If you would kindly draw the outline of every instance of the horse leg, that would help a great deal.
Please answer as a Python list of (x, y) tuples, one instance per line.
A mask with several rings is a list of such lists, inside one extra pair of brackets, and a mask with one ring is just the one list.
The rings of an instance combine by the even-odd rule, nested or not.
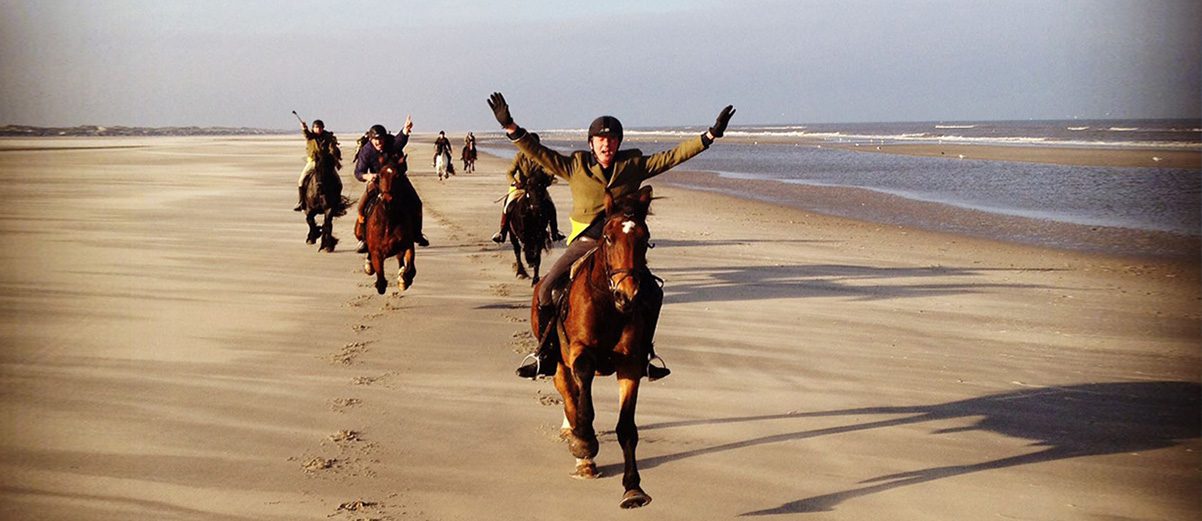
[(638, 442), (638, 431), (635, 422), (635, 412), (639, 386), (642, 375), (641, 360), (631, 360), (628, 368), (620, 369), (618, 374), (620, 407), (619, 420), (615, 430), (623, 452), (624, 462), (623, 484), (625, 492), (620, 504), (620, 508), (639, 508), (651, 502), (651, 497), (640, 488), (641, 481), (636, 462), (636, 449)]
[(372, 270), (376, 276), (376, 280), (375, 287), (379, 295), (383, 295), (386, 291), (388, 283), (384, 275), (384, 265), (385, 257), (381, 251), (371, 251), (369, 254), (369, 260)]
[(334, 252), (337, 241), (332, 232), (332, 224), (334, 211), (331, 209), (327, 209), (324, 214), (324, 219), (321, 231), (322, 233), (322, 240), (320, 249), (331, 253)]
[(402, 292), (411, 286), (416, 274), (415, 261), (415, 250), (413, 245), (409, 244), (403, 252), (398, 256), (401, 266), (398, 275), (398, 284)]
[(306, 240), (306, 244), (312, 245), (316, 243), (316, 239), (320, 236), (320, 230), (317, 225), (314, 217), (316, 213), (310, 210), (305, 212), (305, 216), (306, 222), (309, 228)]
[(530, 267), (533, 273), (532, 282), (532, 287), (537, 285), (540, 279), (539, 274), (541, 262), (541, 246), (535, 246), (535, 247), (526, 252), (526, 260)]
[(514, 264), (517, 278), (525, 279), (529, 277), (521, 258), (522, 250), (519, 242), (518, 235), (515, 230), (510, 230), (509, 237), (514, 252), (515, 262)]
[[(593, 459), (598, 452), (599, 444), (593, 425), (595, 414), (591, 392), (591, 387), (595, 373), (595, 366), (590, 356), (586, 354), (575, 357), (570, 364), (571, 378), (576, 388), (575, 399), (575, 415), (569, 440), (569, 450), (577, 459), (575, 477), (582, 479), (592, 479), (598, 476)], [(583, 347), (573, 346), (572, 352), (583, 353)]]

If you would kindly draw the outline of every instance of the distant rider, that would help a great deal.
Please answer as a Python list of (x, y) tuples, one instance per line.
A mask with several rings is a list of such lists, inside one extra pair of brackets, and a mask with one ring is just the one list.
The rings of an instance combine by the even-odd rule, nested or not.
[[(355, 227), (355, 236), (359, 240), (358, 253), (366, 253), (367, 249), (364, 240), (365, 236), (366, 206), (374, 200), (378, 191), (376, 179), (380, 168), (385, 165), (386, 161), (399, 162), (405, 160), (403, 150), (409, 139), (412, 127), (411, 118), (407, 117), (402, 132), (395, 136), (388, 133), (383, 125), (377, 124), (372, 126), (366, 135), (368, 146), (360, 146), (355, 158), (356, 162), (354, 174), (355, 179), (365, 183), (365, 191), (359, 202), (358, 209), (358, 217)], [(417, 237), (414, 242), (424, 247), (430, 244), (422, 232), (422, 202), (407, 176), (403, 174), (398, 177), (403, 196), (403, 203), (416, 208), (415, 232)]]
[(440, 131), (439, 134), (434, 143), (435, 148), (434, 157), (434, 164), (436, 164), (438, 157), (445, 153), (447, 161), (447, 166), (448, 170), (452, 169), (450, 161), (452, 154), (452, 146), (449, 139), (445, 136), (445, 131)]
[[(637, 191), (645, 180), (664, 172), (706, 150), (716, 138), (721, 138), (735, 109), (728, 105), (718, 115), (715, 124), (700, 136), (687, 139), (672, 149), (646, 156), (637, 149), (619, 151), (623, 134), (621, 123), (613, 116), (600, 116), (593, 121), (588, 130), (589, 152), (577, 151), (565, 156), (538, 143), (530, 134), (514, 123), (504, 97), (499, 93), (493, 93), (488, 102), (497, 120), (517, 147), (550, 173), (567, 180), (573, 196), (573, 209), (570, 215), (572, 229), (568, 245), (549, 270), (537, 289), (538, 305), (536, 331), (546, 331), (545, 326), (555, 319), (556, 307), (552, 299), (552, 290), (574, 262), (595, 247), (604, 225), (604, 200), (607, 188), (614, 198)], [(539, 338), (539, 349), (531, 363), (519, 367), (516, 373), (523, 378), (554, 375), (557, 365), (558, 349), (547, 339)], [(657, 284), (648, 284), (648, 305), (658, 313), (664, 295)], [(646, 371), (650, 380), (666, 377), (669, 369), (648, 364)], [(649, 361), (657, 358), (652, 344), (648, 347)], [(655, 327), (654, 322), (649, 330), (653, 339)]]
[[(529, 182), (538, 181), (548, 176), (546, 172), (526, 154), (520, 151), (516, 155), (510, 167), (506, 172), (506, 176), (509, 183), (509, 189), (502, 207), (500, 229), (491, 239), (497, 243), (504, 243), (508, 228), (508, 210), (510, 205), (522, 197)], [(560, 241), (566, 237), (559, 232), (557, 221), (557, 213), (553, 202), (548, 194), (546, 204), (544, 216), (548, 219), (553, 241)], [(531, 138), (537, 142), (538, 134), (531, 133)]]
[(307, 161), (298, 179), (298, 203), (293, 211), (305, 211), (305, 182), (315, 172), (319, 155), (324, 155), (326, 159), (333, 159), (336, 171), (341, 168), (341, 153), (338, 141), (334, 134), (325, 130), (323, 121), (319, 119), (313, 121), (312, 131), (302, 120), (301, 125), (303, 134), (306, 139), (306, 153)]

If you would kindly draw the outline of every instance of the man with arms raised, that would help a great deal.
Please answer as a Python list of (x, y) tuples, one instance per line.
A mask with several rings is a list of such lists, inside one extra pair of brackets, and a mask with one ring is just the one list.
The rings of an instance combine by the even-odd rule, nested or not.
[[(729, 105), (720, 112), (714, 125), (701, 135), (687, 139), (672, 149), (645, 156), (639, 149), (619, 150), (623, 135), (621, 123), (613, 116), (600, 116), (589, 126), (588, 139), (590, 151), (578, 151), (566, 156), (544, 146), (523, 129), (515, 124), (504, 97), (499, 93), (493, 93), (488, 102), (497, 120), (520, 151), (527, 155), (550, 173), (566, 180), (572, 193), (573, 207), (570, 217), (572, 228), (567, 248), (551, 267), (537, 289), (538, 315), (537, 331), (547, 331), (546, 325), (555, 319), (556, 307), (552, 300), (552, 291), (574, 262), (596, 246), (604, 223), (604, 200), (607, 189), (615, 198), (637, 191), (645, 180), (671, 169), (707, 149), (716, 138), (721, 138), (735, 109)], [(558, 348), (553, 346), (556, 335), (552, 334), (547, 338), (539, 338), (539, 351), (531, 357), (533, 361), (518, 368), (518, 376), (528, 378), (552, 375), (556, 372)], [(653, 292), (647, 295), (648, 305), (654, 307), (657, 316), (664, 295), (657, 284), (648, 284)], [(669, 369), (648, 364), (647, 375), (651, 381), (668, 375)], [(657, 357), (652, 346), (648, 346), (649, 362)], [(653, 338), (655, 324), (651, 324), (651, 334)]]

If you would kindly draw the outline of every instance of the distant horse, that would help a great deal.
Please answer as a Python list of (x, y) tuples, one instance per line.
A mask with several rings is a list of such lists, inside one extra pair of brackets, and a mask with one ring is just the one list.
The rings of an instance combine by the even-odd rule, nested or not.
[[(560, 321), (554, 325), (560, 347), (560, 361), (554, 381), (564, 400), (565, 425), (563, 431), (571, 452), (577, 459), (574, 477), (590, 479), (598, 476), (593, 459), (598, 451), (598, 440), (593, 427), (594, 413), (591, 389), (594, 375), (605, 376), (616, 373), (619, 386), (620, 409), (616, 432), (624, 457), (624, 496), (620, 503), (621, 508), (636, 508), (648, 504), (652, 498), (641, 489), (635, 456), (638, 436), (634, 418), (640, 381), (644, 375), (663, 292), (645, 264), (650, 235), (645, 222), (652, 196), (649, 186), (616, 201), (608, 194), (605, 201), (606, 217), (602, 240), (595, 251), (582, 259), (569, 285), (559, 313)], [(531, 316), (532, 327), (539, 327), (536, 301)]]
[(477, 152), (473, 145), (466, 145), (462, 148), (461, 158), (463, 162), (463, 173), (469, 173), (474, 172), (474, 165), (477, 158)]
[(435, 166), (439, 180), (448, 179), (453, 175), (455, 175), (452, 159), (450, 152), (445, 150), (436, 156)]
[(546, 189), (551, 179), (545, 175), (531, 176), (522, 188), (524, 193), (511, 203), (506, 210), (510, 241), (514, 252), (516, 276), (520, 278), (530, 277), (522, 262), (522, 254), (533, 272), (532, 286), (538, 284), (542, 252), (551, 249), (552, 238), (548, 231), (549, 221), (549, 195)]
[(402, 291), (410, 287), (416, 274), (414, 261), (417, 218), (414, 213), (420, 210), (406, 203), (413, 200), (408, 192), (413, 189), (404, 176), (407, 168), (405, 158), (387, 162), (379, 171), (377, 177), (378, 188), (377, 199), (365, 222), (365, 241), (368, 251), (368, 257), (364, 268), (367, 274), (376, 276), (376, 289), (379, 294), (384, 294), (388, 286), (388, 282), (383, 273), (385, 259), (396, 256), (400, 266), (398, 273), (398, 287)]
[[(350, 201), (342, 195), (342, 183), (337, 173), (335, 159), (322, 154), (317, 154), (315, 171), (305, 180), (304, 194), (305, 218), (309, 228), (306, 244), (315, 244), (317, 239), (321, 238), (320, 251), (333, 252), (338, 241), (332, 234), (332, 220), (345, 214)], [(319, 227), (314, 219), (317, 214), (324, 214), (323, 224)]]

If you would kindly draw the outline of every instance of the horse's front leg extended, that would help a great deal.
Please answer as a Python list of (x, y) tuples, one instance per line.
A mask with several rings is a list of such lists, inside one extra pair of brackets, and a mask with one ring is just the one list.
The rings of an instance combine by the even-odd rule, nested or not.
[(308, 231), (306, 240), (306, 244), (315, 244), (316, 240), (320, 235), (320, 230), (317, 225), (315, 219), (315, 214), (310, 211), (306, 211), (305, 215), (305, 219), (308, 226)]
[(378, 251), (371, 251), (369, 254), (369, 259), (372, 269), (376, 276), (376, 280), (375, 287), (379, 295), (383, 295), (387, 289), (388, 283), (383, 271), (385, 258), (382, 252)]
[(514, 254), (515, 260), (514, 264), (516, 277), (524, 279), (529, 277), (521, 258), (522, 250), (517, 234), (514, 230), (510, 230), (509, 237)]
[(397, 256), (400, 263), (400, 269), (398, 273), (398, 285), (402, 291), (407, 290), (412, 284), (416, 274), (415, 259), (415, 249), (411, 241), (402, 253), (403, 254)]
[(591, 392), (591, 388), (595, 373), (595, 367), (591, 355), (585, 353), (583, 346), (573, 344), (570, 353), (581, 353), (568, 363), (571, 373), (570, 377), (577, 389), (575, 404), (575, 412), (571, 435), (568, 440), (571, 453), (578, 459), (576, 477), (593, 478), (597, 476), (594, 459), (598, 451), (598, 442), (593, 425), (595, 414)]
[(333, 209), (327, 209), (324, 213), (324, 218), (321, 230), (321, 250), (327, 251), (333, 253), (337, 242), (332, 233), (333, 228), (332, 224), (334, 217), (334, 213)]
[(623, 484), (625, 492), (620, 504), (621, 508), (639, 508), (651, 502), (651, 497), (640, 489), (641, 481), (636, 462), (636, 448), (639, 440), (635, 417), (639, 386), (643, 370), (641, 361), (636, 359), (630, 362), (627, 367), (620, 368), (618, 374), (620, 409), (619, 420), (615, 430), (623, 452), (624, 464)]

